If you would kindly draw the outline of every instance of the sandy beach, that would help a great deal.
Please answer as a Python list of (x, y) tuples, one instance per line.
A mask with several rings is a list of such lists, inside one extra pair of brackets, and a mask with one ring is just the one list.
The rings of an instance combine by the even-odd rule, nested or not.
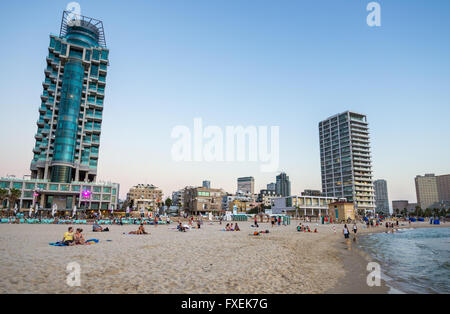
[[(317, 225), (318, 233), (301, 233), (296, 231), (297, 222), (293, 221), (292, 225), (271, 227), (268, 223), (261, 224), (259, 230), (269, 229), (270, 233), (259, 236), (249, 236), (255, 229), (247, 222), (240, 222), (241, 232), (224, 232), (218, 222), (204, 224), (201, 229), (181, 233), (173, 229), (176, 225), (145, 226), (150, 235), (131, 235), (123, 234), (137, 229), (137, 225), (109, 226), (111, 232), (97, 233), (91, 232), (92, 225), (82, 225), (86, 239), (97, 238), (101, 242), (88, 246), (54, 247), (47, 244), (60, 240), (69, 225), (0, 225), (0, 293), (220, 293), (343, 293), (347, 292), (363, 293), (388, 292), (386, 287), (371, 290), (365, 283), (367, 273), (365, 269), (367, 264), (363, 256), (354, 249), (350, 249), (342, 234), (342, 226), (336, 225), (336, 235), (330, 225)], [(69, 287), (66, 283), (66, 265), (72, 261), (81, 265), (81, 287)], [(385, 231), (384, 227), (366, 229), (359, 225), (359, 233)], [(428, 227), (427, 223), (415, 223), (411, 227)], [(308, 223), (312, 228), (316, 228), (316, 223)]]

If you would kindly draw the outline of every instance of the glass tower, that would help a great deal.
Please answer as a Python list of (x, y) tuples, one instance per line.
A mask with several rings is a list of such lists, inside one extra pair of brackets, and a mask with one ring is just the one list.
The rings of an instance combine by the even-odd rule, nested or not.
[(387, 184), (386, 180), (382, 179), (381, 179), (374, 181), (375, 198), (376, 212), (379, 213), (385, 213), (383, 214), (388, 215), (390, 214), (389, 205), (388, 195)]
[(346, 198), (348, 202), (354, 203), (355, 209), (361, 209), (367, 211), (374, 211), (375, 207), (374, 196), (374, 190), (372, 178), (372, 171), (369, 136), (369, 130), (366, 116), (358, 113), (348, 111), (343, 113), (335, 115), (319, 123), (320, 145), (322, 184), (324, 196), (331, 197)]
[(291, 196), (291, 184), (288, 176), (283, 172), (280, 173), (280, 174), (276, 176), (276, 181), (275, 186), (276, 194), (283, 196)]
[(55, 182), (62, 182), (83, 181), (92, 182), (96, 180), (97, 172), (97, 166), (101, 128), (108, 61), (108, 54), (102, 22), (95, 19), (77, 15), (64, 11), (59, 36), (51, 35), (43, 85), (43, 91), (37, 124), (36, 143), (33, 151), (34, 155), (31, 165), (31, 176), (35, 179), (45, 179)]

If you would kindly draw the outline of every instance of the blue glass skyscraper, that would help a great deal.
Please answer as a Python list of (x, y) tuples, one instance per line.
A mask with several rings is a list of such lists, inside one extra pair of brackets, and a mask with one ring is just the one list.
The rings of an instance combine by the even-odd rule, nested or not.
[(64, 11), (59, 36), (50, 35), (50, 42), (42, 94), (39, 119), (37, 123), (36, 144), (33, 150), (34, 157), (31, 163), (32, 178), (39, 179), (47, 179), (53, 182), (62, 182), (83, 181), (92, 182), (96, 180), (98, 155), (103, 111), (103, 107), (109, 51), (106, 46), (103, 23), (96, 19), (75, 15)]

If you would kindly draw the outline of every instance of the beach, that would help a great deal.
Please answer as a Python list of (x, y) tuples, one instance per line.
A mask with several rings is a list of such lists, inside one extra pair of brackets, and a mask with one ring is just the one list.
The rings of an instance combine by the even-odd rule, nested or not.
[[(318, 233), (296, 232), (297, 221), (293, 220), (291, 225), (271, 227), (268, 223), (260, 224), (259, 231), (268, 229), (270, 233), (257, 236), (249, 236), (255, 229), (250, 227), (251, 222), (239, 222), (241, 232), (227, 232), (221, 231), (225, 224), (205, 222), (201, 228), (182, 233), (175, 230), (176, 224), (152, 226), (144, 226), (151, 235), (133, 235), (123, 234), (137, 229), (137, 225), (109, 226), (111, 232), (93, 233), (91, 225), (73, 226), (84, 228), (85, 239), (98, 238), (100, 243), (87, 246), (55, 247), (47, 243), (59, 241), (69, 225), (20, 225), (0, 224), (0, 293), (192, 293), (196, 294), (213, 293), (256, 294), (261, 293), (387, 293), (388, 287), (369, 288), (365, 283), (367, 274), (366, 267), (368, 258), (342, 238), (342, 225), (336, 225), (336, 235), (330, 225), (319, 225), (307, 223), (313, 230), (317, 227)], [(67, 265), (72, 262), (79, 263), (81, 270), (81, 284), (77, 288), (66, 285)], [(384, 227), (364, 229), (360, 224), (358, 234), (386, 231)], [(428, 227), (427, 223), (413, 223), (411, 227)]]

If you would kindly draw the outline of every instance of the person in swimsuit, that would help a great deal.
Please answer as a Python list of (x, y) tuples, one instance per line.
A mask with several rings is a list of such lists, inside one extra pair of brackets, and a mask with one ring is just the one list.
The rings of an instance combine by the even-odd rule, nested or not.
[(140, 224), (140, 225), (137, 231), (132, 231), (128, 233), (130, 234), (135, 234), (137, 235), (148, 234), (145, 230), (143, 224)]
[(84, 237), (82, 233), (83, 230), (81, 228), (77, 228), (75, 233), (74, 236), (74, 243), (77, 245), (89, 245), (90, 243), (85, 241)]

